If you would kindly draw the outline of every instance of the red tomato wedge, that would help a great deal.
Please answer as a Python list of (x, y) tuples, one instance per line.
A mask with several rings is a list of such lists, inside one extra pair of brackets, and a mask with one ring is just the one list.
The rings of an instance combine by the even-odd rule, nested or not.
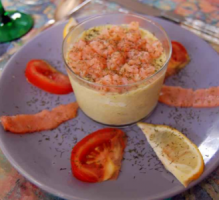
[(117, 179), (121, 166), (124, 150), (126, 146), (126, 141), (127, 139), (125, 134), (122, 130), (114, 128), (105, 128), (92, 133), (87, 136), (80, 141), (76, 145), (72, 150), (71, 159), (72, 172), (75, 177), (81, 181), (93, 183), (97, 182), (101, 182), (107, 180), (112, 180)]
[(169, 62), (166, 74), (166, 78), (175, 74), (180, 70), (186, 66), (190, 60), (190, 58), (186, 49), (182, 44), (176, 41), (172, 41), (172, 53), (171, 58)]
[(46, 62), (42, 60), (32, 60), (28, 62), (25, 72), (25, 75), (27, 79), (30, 83), (43, 90), (54, 94), (67, 94), (73, 91), (72, 88), (70, 81), (67, 75), (65, 75), (58, 71)]

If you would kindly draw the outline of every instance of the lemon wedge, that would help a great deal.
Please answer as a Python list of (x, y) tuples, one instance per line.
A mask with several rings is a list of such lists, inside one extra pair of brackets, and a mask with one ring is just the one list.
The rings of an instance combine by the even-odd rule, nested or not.
[(156, 125), (144, 123), (139, 122), (141, 123), (137, 123), (138, 127), (141, 128), (151, 146), (160, 160), (168, 171), (170, 171), (186, 188), (190, 182), (194, 180), (198, 179), (203, 172), (204, 168), (204, 163), (203, 158), (197, 146), (187, 138), (187, 137), (177, 130), (171, 127), (163, 125)]
[(77, 25), (77, 23), (75, 19), (74, 18), (70, 18), (66, 25), (65, 26), (63, 30), (63, 39), (64, 39), (71, 29), (76, 25)]

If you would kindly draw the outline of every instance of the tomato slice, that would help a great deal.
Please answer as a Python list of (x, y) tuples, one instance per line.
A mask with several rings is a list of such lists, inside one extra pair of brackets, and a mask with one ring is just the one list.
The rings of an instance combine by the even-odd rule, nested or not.
[(72, 172), (75, 177), (81, 181), (93, 183), (102, 181), (109, 180), (117, 179), (121, 167), (121, 163), (123, 156), (124, 150), (126, 146), (126, 141), (127, 139), (125, 134), (122, 130), (114, 128), (105, 128), (92, 133), (87, 136), (77, 143), (75, 147), (73, 148), (71, 156), (71, 162)]
[(28, 62), (25, 72), (25, 75), (28, 81), (37, 87), (45, 91), (55, 94), (67, 94), (73, 91), (72, 88), (70, 81), (67, 75), (65, 75), (58, 71), (46, 62), (42, 60), (32, 60)]
[(172, 41), (172, 53), (171, 58), (168, 65), (166, 73), (166, 78), (175, 74), (176, 74), (187, 65), (190, 60), (188, 53), (184, 46), (180, 43), (176, 41)]
[(171, 59), (174, 59), (172, 60), (182, 63), (180, 62), (184, 62), (187, 61), (188, 57), (188, 54), (186, 48), (180, 43), (176, 41), (172, 41), (171, 44), (172, 42), (172, 54)]

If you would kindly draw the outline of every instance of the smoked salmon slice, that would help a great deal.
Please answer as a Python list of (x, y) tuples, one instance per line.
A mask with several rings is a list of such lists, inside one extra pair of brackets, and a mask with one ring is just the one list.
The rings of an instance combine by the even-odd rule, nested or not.
[(212, 88), (204, 89), (199, 89), (195, 91), (194, 90), (193, 107), (202, 108), (215, 107), (219, 106), (219, 87), (210, 87)]
[(186, 89), (179, 87), (169, 86), (163, 85), (161, 91), (159, 99), (159, 101), (166, 104), (170, 106), (181, 107), (192, 107), (193, 101), (193, 90), (191, 89)]
[(35, 132), (54, 129), (60, 125), (62, 123), (68, 120), (72, 119), (76, 117), (78, 108), (78, 104), (75, 102), (64, 105), (61, 105), (52, 109), (51, 111), (47, 110), (44, 110), (38, 113), (34, 114), (24, 114), (13, 116), (1, 116), (0, 119), (4, 129), (7, 131), (13, 132), (14, 133), (21, 134)]
[(197, 89), (199, 90), (186, 89), (179, 87), (169, 86), (163, 85), (161, 91), (159, 99), (159, 102), (166, 104), (170, 106), (179, 107), (185, 107), (206, 108), (215, 107), (219, 106), (219, 87), (214, 87), (206, 89)]

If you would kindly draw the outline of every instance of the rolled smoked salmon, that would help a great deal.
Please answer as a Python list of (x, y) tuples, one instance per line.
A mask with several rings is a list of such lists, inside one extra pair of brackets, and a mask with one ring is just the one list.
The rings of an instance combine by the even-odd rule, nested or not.
[(60, 125), (62, 123), (66, 121), (76, 117), (78, 108), (78, 104), (75, 102), (64, 105), (61, 105), (52, 109), (51, 111), (47, 110), (44, 110), (38, 113), (34, 114), (30, 114), (24, 115), (26, 114), (11, 116), (1, 116), (0, 119), (3, 126), (6, 131), (9, 131), (14, 133), (21, 134), (35, 132), (54, 129)]
[(219, 106), (219, 87), (214, 87), (206, 89), (199, 89), (194, 91), (191, 89), (186, 89), (179, 87), (169, 86), (163, 85), (162, 88), (159, 99), (159, 102), (166, 104), (170, 106), (181, 107), (187, 107), (206, 108), (215, 107)]

